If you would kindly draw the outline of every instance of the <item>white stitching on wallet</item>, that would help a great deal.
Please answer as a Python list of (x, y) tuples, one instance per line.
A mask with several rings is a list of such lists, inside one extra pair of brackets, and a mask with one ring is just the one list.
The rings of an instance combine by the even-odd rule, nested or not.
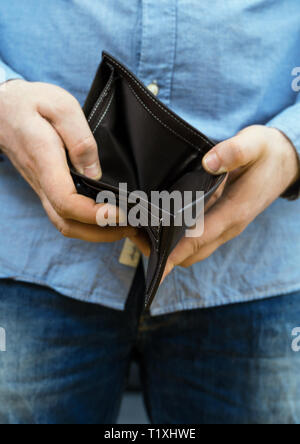
[(93, 129), (93, 134), (95, 134), (95, 133), (102, 122), (107, 114), (112, 103), (115, 93), (113, 93), (107, 106), (104, 112), (101, 117), (100, 117), (94, 130)]
[(107, 94), (113, 82), (114, 78), (114, 77), (113, 73), (112, 73), (108, 82), (102, 93), (98, 99), (91, 114), (88, 119), (89, 124), (96, 113), (100, 105)]
[(167, 114), (173, 119), (187, 130), (198, 137), (199, 137), (206, 143), (208, 143), (208, 140), (207, 140), (200, 134), (191, 128), (189, 127), (177, 118), (166, 109), (156, 100), (150, 95), (146, 88), (142, 87), (132, 75), (122, 66), (116, 61), (106, 54), (106, 56), (112, 63), (116, 65), (131, 78), (134, 82), (151, 100), (163, 111)]
[(172, 129), (166, 124), (159, 119), (144, 103), (140, 97), (139, 97), (131, 86), (132, 85), (128, 85), (134, 95), (139, 102), (148, 112), (150, 114), (163, 126), (173, 133), (175, 136), (183, 140), (189, 145), (193, 147), (198, 151), (202, 153), (202, 151), (200, 148), (193, 144), (181, 135), (180, 135)]

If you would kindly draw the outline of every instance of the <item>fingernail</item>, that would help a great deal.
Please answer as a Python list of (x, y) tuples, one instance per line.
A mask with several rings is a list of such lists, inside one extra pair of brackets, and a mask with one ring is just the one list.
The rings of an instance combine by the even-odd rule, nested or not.
[(100, 179), (102, 174), (99, 164), (97, 162), (93, 164), (84, 168), (83, 171), (84, 175), (92, 179)]
[(212, 152), (207, 155), (206, 155), (204, 159), (204, 163), (207, 169), (212, 172), (215, 173), (216, 173), (220, 172), (221, 168), (221, 162), (218, 156), (215, 152)]

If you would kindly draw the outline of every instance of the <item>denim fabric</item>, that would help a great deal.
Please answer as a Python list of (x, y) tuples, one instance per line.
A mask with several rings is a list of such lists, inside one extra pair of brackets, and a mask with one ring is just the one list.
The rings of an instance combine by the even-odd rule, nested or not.
[(141, 368), (144, 395), (150, 418), (155, 424), (289, 424), (300, 423), (300, 354), (292, 351), (292, 330), (299, 326), (300, 314), (299, 293), (253, 302), (200, 310), (195, 310), (155, 317), (141, 315), (143, 286), (143, 276), (139, 274), (132, 289), (126, 309), (122, 312), (66, 298), (46, 288), (5, 280), (0, 284), (0, 326), (6, 330), (7, 339), (6, 352), (0, 352), (0, 424), (65, 424), (112, 423), (116, 421), (130, 361), (133, 354), (138, 358)]
[[(298, 0), (234, 0), (229, 2), (202, 0), (51, 0), (1, 0), (0, 5), (0, 67), (6, 78), (23, 77), (30, 81), (50, 82), (67, 89), (83, 103), (104, 49), (116, 56), (138, 75), (146, 85), (157, 80), (160, 99), (196, 127), (215, 140), (228, 139), (242, 128), (252, 124), (265, 124), (277, 127), (288, 135), (300, 153), (300, 108), (297, 77), (292, 76), (293, 69), (299, 65), (300, 29), (300, 10)], [(123, 310), (135, 270), (118, 263), (123, 243), (95, 245), (63, 238), (50, 224), (38, 199), (6, 159), (0, 166), (0, 278), (11, 278), (46, 285), (67, 296)], [(289, 202), (279, 199), (252, 223), (242, 235), (221, 248), (210, 258), (186, 270), (176, 269), (159, 290), (151, 314), (158, 315), (185, 309), (216, 306), (268, 297), (300, 290), (300, 202)]]

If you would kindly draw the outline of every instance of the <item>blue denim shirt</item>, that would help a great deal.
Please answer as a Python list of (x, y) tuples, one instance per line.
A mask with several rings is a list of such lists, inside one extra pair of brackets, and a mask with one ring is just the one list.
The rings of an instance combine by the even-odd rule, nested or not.
[[(292, 76), (292, 69), (300, 65), (300, 12), (298, 0), (217, 0), (213, 2), (206, 0), (60, 0), (1, 0), (0, 5), (0, 69), (7, 78), (22, 77), (30, 81), (50, 82), (67, 89), (83, 104), (104, 48), (121, 60), (147, 84), (157, 81), (160, 99), (193, 125), (214, 139), (221, 140), (231, 137), (242, 128), (252, 124), (268, 124), (285, 132), (300, 152), (300, 100), (292, 81), (297, 85), (297, 79)], [(123, 309), (135, 270), (118, 262), (123, 243), (94, 245), (61, 237), (48, 220), (37, 197), (9, 162), (0, 162), (0, 277), (28, 281), (49, 286), (67, 296), (119, 309)], [(176, 269), (167, 279), (159, 291), (152, 309), (154, 315), (191, 308), (207, 307), (268, 297), (300, 289), (300, 203), (278, 199), (246, 229), (242, 235), (222, 247), (208, 259), (187, 269)]]

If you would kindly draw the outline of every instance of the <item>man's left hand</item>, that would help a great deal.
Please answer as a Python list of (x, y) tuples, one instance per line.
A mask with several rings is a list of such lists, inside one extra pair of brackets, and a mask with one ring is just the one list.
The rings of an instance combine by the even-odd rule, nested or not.
[(241, 234), (251, 222), (280, 196), (299, 178), (300, 172), (299, 160), (294, 146), (285, 135), (276, 129), (258, 125), (249, 127), (240, 132), (234, 137), (215, 146), (203, 159), (203, 166), (209, 173), (216, 174), (229, 173), (225, 185), (212, 197), (213, 201), (205, 217), (205, 227), (204, 232), (200, 237), (183, 238), (172, 253), (169, 258), (163, 280), (177, 266), (188, 267), (207, 258), (222, 245)]

